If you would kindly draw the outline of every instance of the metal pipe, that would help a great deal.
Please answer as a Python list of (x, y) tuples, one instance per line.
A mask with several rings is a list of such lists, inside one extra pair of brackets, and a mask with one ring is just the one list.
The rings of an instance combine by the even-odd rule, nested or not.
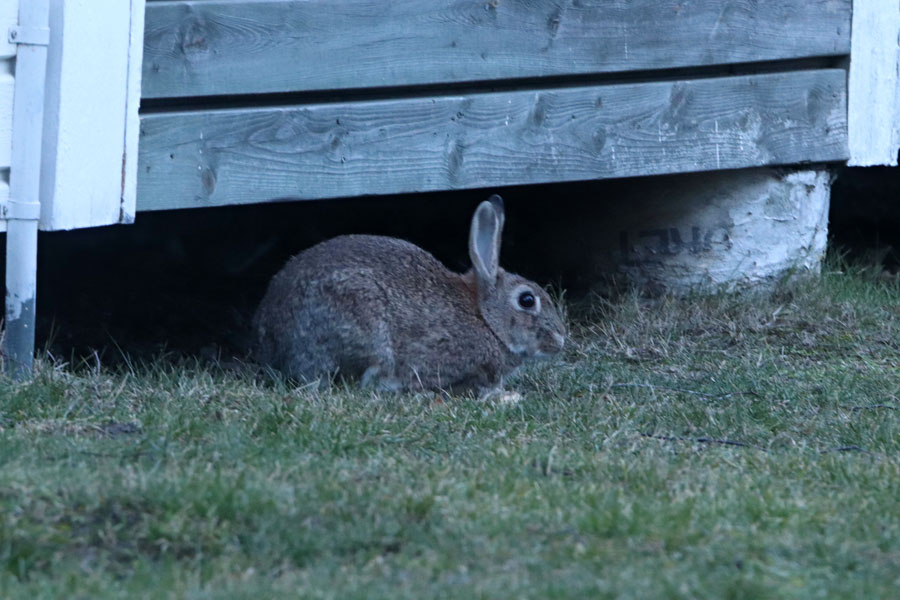
[(40, 213), (39, 196), (44, 96), (49, 28), (49, 0), (19, 0), (19, 24), (8, 31), (9, 42), (17, 44), (13, 113), (9, 200), (3, 211), (7, 222), (6, 283), (6, 327), (2, 350), (5, 371), (18, 379), (28, 378), (32, 371), (34, 348), (38, 225)]

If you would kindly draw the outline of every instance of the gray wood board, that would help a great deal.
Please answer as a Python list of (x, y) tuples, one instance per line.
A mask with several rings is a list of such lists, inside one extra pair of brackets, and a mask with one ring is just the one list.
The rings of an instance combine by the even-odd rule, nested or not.
[(221, 0), (197, 0), (180, 2), (152, 2), (147, 5), (142, 97), (149, 98), (364, 88), (651, 70), (849, 54), (851, 0), (391, 0), (272, 0), (248, 2)]
[(139, 160), (138, 211), (304, 199), (488, 187), (810, 162), (847, 160), (846, 71), (837, 69), (761, 75), (408, 99), (155, 114), (143, 116)]

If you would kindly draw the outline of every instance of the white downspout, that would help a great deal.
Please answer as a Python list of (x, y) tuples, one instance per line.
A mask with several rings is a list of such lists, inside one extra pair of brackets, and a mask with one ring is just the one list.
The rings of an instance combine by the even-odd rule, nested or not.
[(5, 371), (20, 379), (30, 376), (33, 362), (35, 313), (38, 227), (40, 213), (39, 194), (41, 167), (41, 150), (47, 54), (49, 39), (49, 0), (20, 0), (18, 26), (11, 28), (7, 34), (10, 42), (17, 45), (12, 130), (12, 150), (10, 172), (9, 201), (3, 208), (3, 218), (7, 219), (6, 286), (6, 327), (2, 350)]

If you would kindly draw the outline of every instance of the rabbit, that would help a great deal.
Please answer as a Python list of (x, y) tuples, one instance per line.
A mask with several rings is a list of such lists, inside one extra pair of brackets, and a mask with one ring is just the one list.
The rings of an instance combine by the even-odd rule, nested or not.
[(471, 221), (469, 251), (473, 267), (464, 274), (452, 272), (425, 250), (400, 239), (371, 235), (343, 235), (320, 243), (293, 257), (272, 280), (253, 318), (256, 361), (279, 370), (290, 378), (309, 381), (337, 376), (382, 390), (475, 393), (483, 397), (501, 390), (502, 378), (530, 358), (547, 357), (562, 351), (567, 330), (555, 304), (539, 285), (498, 267), (504, 215), (503, 199), (495, 194), (478, 206)]

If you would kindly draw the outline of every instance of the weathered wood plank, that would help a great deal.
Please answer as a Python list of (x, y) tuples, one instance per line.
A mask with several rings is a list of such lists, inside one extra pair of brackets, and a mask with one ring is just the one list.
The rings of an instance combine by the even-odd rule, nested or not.
[(41, 179), (41, 230), (61, 230), (130, 222), (134, 214), (134, 192), (139, 122), (135, 90), (141, 86), (135, 70), (140, 64), (144, 0), (52, 0), (50, 14), (50, 42), (48, 53)]
[(139, 160), (138, 210), (168, 209), (270, 201), (471, 188), (847, 159), (845, 70), (826, 70), (669, 82), (660, 82), (396, 100), (144, 115)]
[(849, 130), (850, 166), (897, 165), (900, 146), (900, 48), (897, 41), (900, 36), (900, 11), (897, 0), (858, 0), (854, 6), (852, 32), (852, 50), (849, 77)]
[(15, 58), (0, 58), (0, 168), (8, 168), (11, 164), (12, 140), (12, 126), (14, 102), (15, 78), (14, 80)]
[(143, 70), (143, 97), (148, 98), (360, 88), (618, 72), (849, 54), (851, 0), (515, 0), (341, 0), (270, 0), (260, 1), (196, 0), (148, 3)]
[[(6, 203), (9, 199), (9, 168), (0, 168), (0, 203)], [(0, 220), (0, 232), (5, 232), (7, 229), (7, 225), (8, 221), (4, 220)]]
[(7, 33), (10, 27), (17, 25), (19, 21), (18, 16), (19, 3), (15, 1), (4, 1), (0, 3), (0, 34), (0, 58), (13, 57), (16, 55), (16, 45), (9, 42)]

